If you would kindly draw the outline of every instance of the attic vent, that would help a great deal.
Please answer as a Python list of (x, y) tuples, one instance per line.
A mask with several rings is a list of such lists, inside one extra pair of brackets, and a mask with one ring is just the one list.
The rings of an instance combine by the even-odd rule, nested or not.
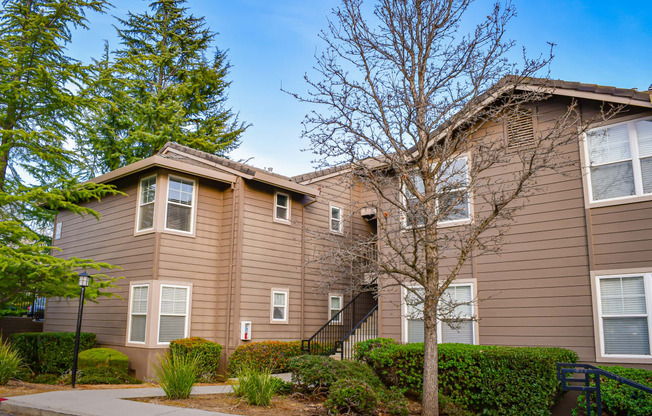
[(508, 144), (508, 149), (515, 150), (525, 147), (530, 146), (534, 144), (534, 132), (532, 112), (531, 110), (522, 110), (517, 114), (509, 116), (506, 121), (506, 129)]

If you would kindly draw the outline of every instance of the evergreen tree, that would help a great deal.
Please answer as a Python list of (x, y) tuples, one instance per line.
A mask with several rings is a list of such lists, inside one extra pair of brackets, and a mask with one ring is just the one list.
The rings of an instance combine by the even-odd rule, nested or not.
[[(71, 297), (78, 295), (77, 274), (82, 268), (99, 269), (110, 265), (82, 259), (60, 259), (51, 255), (52, 248), (47, 234), (54, 214), (62, 208), (79, 214), (98, 216), (94, 211), (81, 207), (80, 202), (118, 193), (114, 188), (103, 185), (81, 184), (74, 178), (84, 166), (74, 152), (66, 150), (68, 141), (75, 133), (72, 127), (78, 124), (88, 100), (78, 93), (86, 82), (88, 68), (66, 55), (66, 46), (71, 40), (71, 28), (86, 27), (85, 13), (89, 11), (102, 12), (107, 4), (102, 0), (4, 0), (0, 13), (0, 303), (9, 303), (18, 299), (27, 292), (31, 295)], [(89, 291), (91, 297), (97, 296), (100, 290), (111, 285), (112, 280), (98, 275)]]
[(97, 63), (95, 82), (90, 88), (100, 106), (90, 117), (87, 138), (96, 156), (96, 169), (105, 172), (153, 155), (169, 140), (203, 151), (221, 155), (238, 146), (239, 138), (246, 128), (225, 105), (227, 88), (230, 84), (226, 79), (229, 66), (224, 52), (216, 48), (212, 58), (206, 58), (215, 36), (205, 25), (204, 18), (193, 17), (183, 5), (184, 0), (160, 0), (150, 3), (151, 13), (137, 14), (130, 13), (126, 19), (119, 19), (121, 27), (117, 30), (122, 46), (115, 53), (114, 62), (107, 50), (103, 59)]

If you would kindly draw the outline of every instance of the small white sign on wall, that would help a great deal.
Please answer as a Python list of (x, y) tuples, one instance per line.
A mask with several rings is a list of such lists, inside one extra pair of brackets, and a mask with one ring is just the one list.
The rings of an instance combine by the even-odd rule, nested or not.
[(251, 340), (251, 329), (252, 325), (251, 321), (241, 321), (241, 340)]

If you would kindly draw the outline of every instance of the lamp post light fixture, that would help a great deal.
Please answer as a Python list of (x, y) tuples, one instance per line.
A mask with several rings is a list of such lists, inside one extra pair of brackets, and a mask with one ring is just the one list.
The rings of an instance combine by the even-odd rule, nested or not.
[(79, 349), (79, 345), (81, 330), (82, 319), (84, 299), (85, 295), (85, 288), (89, 285), (90, 279), (89, 275), (85, 271), (79, 274), (79, 285), (81, 289), (80, 295), (78, 315), (75, 340), (73, 361), (72, 372), (72, 378), (71, 382), (72, 388), (75, 388), (77, 371), (77, 365)]

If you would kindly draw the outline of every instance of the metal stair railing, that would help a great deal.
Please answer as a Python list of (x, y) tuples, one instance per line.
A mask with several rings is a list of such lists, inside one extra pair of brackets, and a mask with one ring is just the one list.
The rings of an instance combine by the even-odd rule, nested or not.
[[(568, 391), (572, 390), (584, 392), (586, 399), (586, 411), (587, 416), (591, 416), (593, 410), (591, 406), (591, 393), (595, 393), (596, 410), (595, 415), (602, 416), (601, 383), (601, 377), (609, 378), (623, 384), (637, 389), (646, 393), (652, 393), (652, 388), (633, 381), (589, 364), (565, 363), (557, 363), (557, 379), (561, 382), (563, 390)], [(584, 376), (580, 378), (574, 378), (573, 374), (579, 374)], [(568, 383), (576, 384), (580, 383), (583, 385), (572, 385)]]
[(370, 312), (377, 307), (377, 301), (374, 290), (367, 290), (359, 293), (325, 324), (308, 340), (302, 340), (301, 346), (302, 350), (310, 354), (327, 355), (333, 355), (337, 350), (337, 341), (344, 342), (350, 335), (352, 330), (358, 327), (368, 316)]
[(376, 338), (378, 335), (378, 317), (375, 313), (378, 309), (377, 303), (366, 316), (354, 326), (348, 334), (346, 334), (343, 340), (337, 341), (336, 340), (333, 352), (335, 354), (339, 351), (341, 360), (353, 358), (353, 343), (346, 343), (352, 336), (356, 338), (361, 337), (366, 340), (367, 339)]

